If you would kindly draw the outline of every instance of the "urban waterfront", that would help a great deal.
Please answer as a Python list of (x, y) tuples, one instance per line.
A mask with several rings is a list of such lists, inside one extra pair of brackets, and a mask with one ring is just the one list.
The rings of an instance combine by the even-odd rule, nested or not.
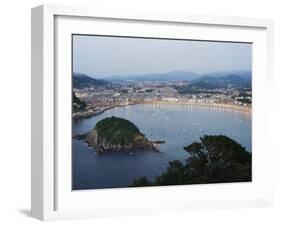
[(134, 123), (147, 138), (151, 140), (163, 140), (166, 142), (160, 145), (159, 152), (153, 152), (147, 151), (127, 153), (106, 153), (98, 155), (94, 149), (81, 140), (73, 139), (73, 189), (111, 188), (114, 187), (127, 187), (133, 180), (144, 176), (152, 180), (158, 175), (164, 172), (167, 167), (169, 162), (175, 160), (185, 161), (190, 155), (182, 149), (197, 140), (204, 135), (226, 135), (244, 146), (248, 152), (252, 152), (251, 145), (251, 112), (239, 111), (235, 109), (212, 106), (183, 105), (167, 103), (160, 104), (139, 104), (110, 109), (96, 116), (73, 121), (73, 135), (86, 133), (95, 127), (96, 123), (104, 118), (113, 116), (120, 117), (127, 119)]
[(204, 184), (215, 183), (252, 182), (252, 146), (251, 142), (252, 132), (252, 43), (224, 42), (197, 40), (177, 39), (104, 36), (72, 34), (72, 41), (72, 177), (72, 190), (90, 189)]

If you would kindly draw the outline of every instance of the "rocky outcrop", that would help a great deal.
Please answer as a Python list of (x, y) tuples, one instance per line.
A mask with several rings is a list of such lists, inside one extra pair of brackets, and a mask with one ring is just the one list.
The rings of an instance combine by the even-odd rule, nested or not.
[(82, 119), (84, 118), (88, 118), (94, 116), (96, 116), (104, 112), (103, 108), (102, 110), (98, 110), (94, 111), (91, 109), (87, 109), (87, 110), (80, 112), (74, 112), (72, 115), (74, 120)]
[(85, 138), (88, 144), (94, 148), (98, 153), (109, 152), (122, 152), (143, 151), (150, 150), (154, 151), (158, 151), (155, 144), (151, 141), (146, 138), (133, 123), (123, 118), (112, 117), (110, 118), (106, 118), (98, 122), (95, 128), (88, 133)]
[(98, 152), (100, 153), (105, 152), (130, 152), (134, 151), (151, 150), (157, 151), (157, 149), (153, 142), (149, 140), (142, 135), (138, 135), (130, 142), (126, 144), (108, 142), (106, 138), (101, 138), (98, 134), (97, 129), (96, 131), (95, 129), (90, 132), (86, 138), (86, 140), (89, 144), (91, 146)]

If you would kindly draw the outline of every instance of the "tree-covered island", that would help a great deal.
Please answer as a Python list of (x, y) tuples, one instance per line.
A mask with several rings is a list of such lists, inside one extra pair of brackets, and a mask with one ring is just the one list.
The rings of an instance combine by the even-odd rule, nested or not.
[(78, 138), (85, 139), (87, 143), (95, 149), (97, 153), (110, 152), (125, 152), (140, 151), (149, 150), (158, 151), (154, 143), (146, 138), (144, 134), (141, 133), (137, 126), (128, 120), (121, 118), (112, 116), (114, 117), (109, 117), (102, 120), (97, 123), (94, 129), (84, 135), (79, 135), (75, 137)]

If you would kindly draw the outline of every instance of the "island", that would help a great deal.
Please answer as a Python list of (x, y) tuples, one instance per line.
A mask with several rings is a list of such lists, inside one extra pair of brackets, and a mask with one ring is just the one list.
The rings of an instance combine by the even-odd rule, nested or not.
[(99, 121), (93, 129), (89, 132), (83, 135), (77, 135), (73, 138), (80, 139), (85, 139), (88, 144), (95, 149), (97, 153), (114, 152), (123, 152), (146, 151), (158, 151), (157, 145), (152, 141), (146, 138), (144, 134), (141, 133), (137, 126), (128, 120), (118, 117), (111, 116), (113, 117), (108, 117)]

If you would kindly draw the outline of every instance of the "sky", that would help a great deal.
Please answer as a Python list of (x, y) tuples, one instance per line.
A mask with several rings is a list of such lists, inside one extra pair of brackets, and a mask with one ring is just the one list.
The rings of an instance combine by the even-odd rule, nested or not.
[(172, 71), (181, 70), (189, 71), (197, 73), (205, 73), (217, 71), (251, 70), (252, 58), (252, 45), (248, 43), (213, 42), (203, 41), (175, 40), (114, 37), (73, 35), (73, 72), (82, 73), (95, 77), (100, 78), (117, 75), (132, 75), (156, 73), (164, 73)]

